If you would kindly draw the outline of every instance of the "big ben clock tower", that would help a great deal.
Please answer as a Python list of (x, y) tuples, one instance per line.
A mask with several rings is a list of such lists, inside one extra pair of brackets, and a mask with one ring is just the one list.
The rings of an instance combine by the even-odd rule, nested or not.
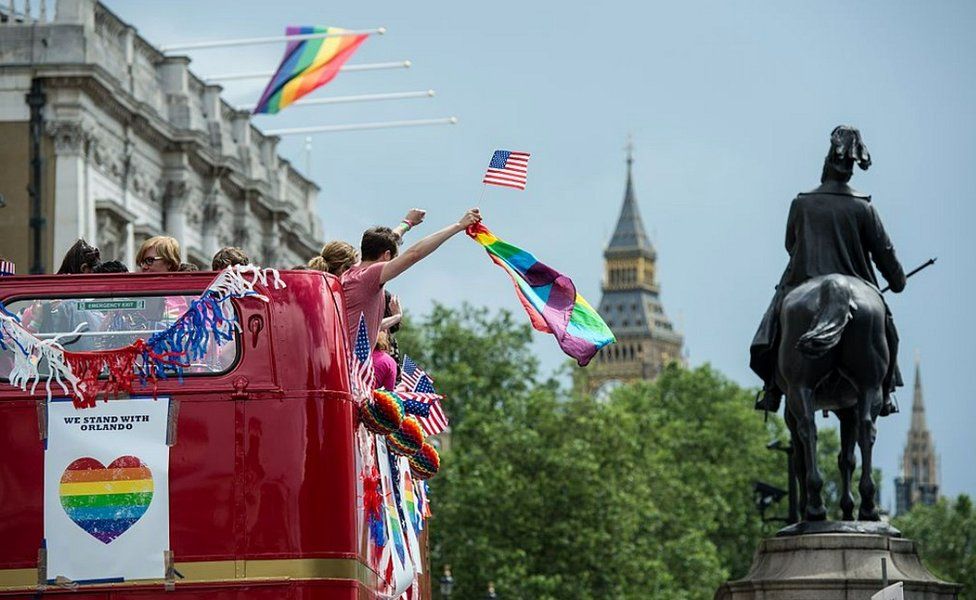
[(590, 391), (605, 392), (622, 383), (655, 378), (668, 363), (675, 362), (683, 363), (682, 349), (683, 336), (675, 331), (670, 320), (666, 315), (660, 299), (660, 288), (656, 280), (656, 252), (647, 235), (635, 197), (632, 172), (633, 158), (632, 147), (629, 143), (627, 157), (627, 179), (623, 203), (614, 232), (604, 252), (605, 268), (599, 312), (616, 337), (618, 342), (604, 347), (588, 368), (588, 387)]

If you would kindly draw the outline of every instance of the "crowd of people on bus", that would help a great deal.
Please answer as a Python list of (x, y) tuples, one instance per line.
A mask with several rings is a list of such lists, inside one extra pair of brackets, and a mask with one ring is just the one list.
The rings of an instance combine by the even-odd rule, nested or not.
[[(317, 270), (329, 273), (339, 278), (345, 297), (345, 318), (350, 344), (355, 344), (361, 315), (365, 322), (369, 344), (374, 348), (373, 359), (378, 386), (392, 389), (396, 381), (400, 359), (395, 335), (400, 325), (402, 314), (399, 298), (385, 289), (386, 284), (435, 251), (450, 238), (481, 220), (480, 210), (472, 207), (457, 221), (423, 238), (400, 253), (400, 246), (406, 233), (423, 223), (427, 212), (420, 209), (411, 209), (395, 227), (374, 226), (363, 233), (359, 250), (347, 242), (337, 240), (326, 243), (318, 254), (304, 264), (291, 267), (296, 270)], [(194, 263), (184, 262), (179, 242), (173, 237), (163, 235), (149, 238), (141, 244), (135, 257), (135, 266), (142, 272), (158, 273), (200, 270)], [(58, 275), (129, 272), (126, 265), (118, 260), (102, 261), (100, 250), (83, 239), (79, 239), (65, 254), (58, 271)], [(252, 262), (244, 249), (224, 246), (213, 256), (211, 267), (215, 272), (234, 265), (248, 265)]]

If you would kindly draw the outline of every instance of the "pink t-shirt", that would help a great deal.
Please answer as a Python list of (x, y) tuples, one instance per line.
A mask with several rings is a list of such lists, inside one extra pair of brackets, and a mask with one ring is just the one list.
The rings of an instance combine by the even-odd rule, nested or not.
[(375, 386), (377, 389), (382, 388), (388, 390), (394, 390), (396, 383), (397, 363), (388, 353), (378, 349), (374, 349), (372, 353), (372, 359), (375, 376)]
[(385, 307), (385, 298), (383, 290), (383, 285), (380, 281), (382, 270), (384, 263), (374, 263), (364, 268), (357, 265), (346, 271), (341, 277), (341, 282), (345, 299), (347, 334), (351, 346), (355, 345), (359, 322), (361, 314), (365, 316), (370, 348), (375, 346)]

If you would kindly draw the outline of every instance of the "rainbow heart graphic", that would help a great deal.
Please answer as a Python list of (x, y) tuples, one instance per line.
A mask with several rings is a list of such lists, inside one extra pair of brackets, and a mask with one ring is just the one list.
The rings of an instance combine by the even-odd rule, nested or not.
[(68, 466), (61, 477), (59, 489), (60, 501), (69, 518), (85, 531), (105, 544), (109, 544), (126, 531), (141, 518), (148, 508), (152, 499), (154, 486), (151, 471), (140, 459), (134, 456), (121, 456), (106, 467), (99, 461), (90, 457), (79, 458)]

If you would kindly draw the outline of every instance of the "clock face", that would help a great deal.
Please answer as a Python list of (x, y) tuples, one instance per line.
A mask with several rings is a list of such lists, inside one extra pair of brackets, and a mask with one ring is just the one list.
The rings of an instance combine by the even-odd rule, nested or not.
[(622, 381), (617, 379), (610, 379), (600, 385), (597, 389), (594, 397), (601, 402), (609, 400), (611, 394), (614, 390), (622, 385)]

